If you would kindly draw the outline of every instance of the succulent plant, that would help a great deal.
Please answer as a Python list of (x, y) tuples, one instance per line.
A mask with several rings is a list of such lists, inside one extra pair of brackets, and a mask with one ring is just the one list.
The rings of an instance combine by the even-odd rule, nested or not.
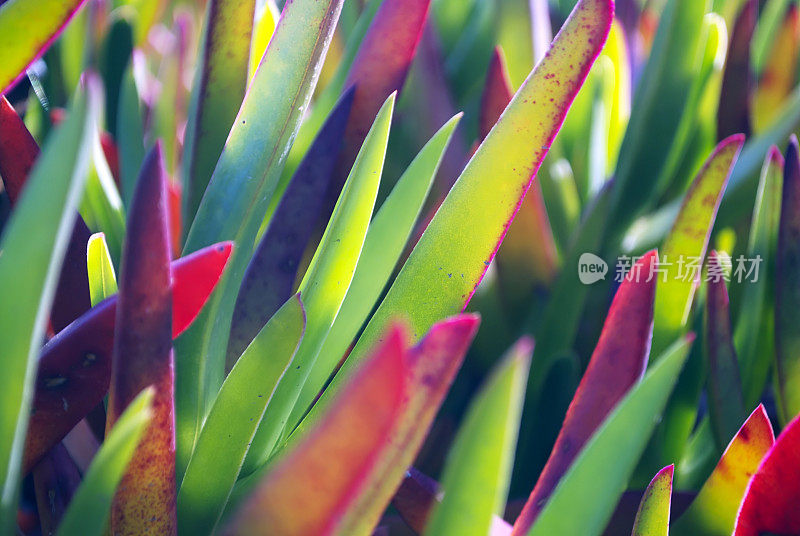
[(140, 0), (7, 0), (0, 2), (0, 291), (0, 535), (408, 535), (442, 536), (729, 535), (800, 534), (800, 327), (800, 147), (794, 134), (800, 127), (800, 11), (794, 0), (461, 0), (285, 0), (144, 1)]

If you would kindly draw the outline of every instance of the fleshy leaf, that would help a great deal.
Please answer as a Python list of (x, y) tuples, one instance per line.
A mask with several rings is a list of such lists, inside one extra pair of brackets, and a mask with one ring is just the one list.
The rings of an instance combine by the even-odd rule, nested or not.
[[(0, 480), (2, 487), (0, 506), (0, 532), (12, 533), (21, 472), (22, 453), (36, 372), (36, 356), (44, 337), (49, 309), (53, 298), (60, 267), (75, 220), (90, 153), (91, 130), (99, 110), (99, 91), (95, 77), (89, 76), (86, 82), (86, 90), (79, 91), (72, 108), (71, 117), (52, 134), (31, 173), (31, 177), (10, 220), (6, 223), (0, 244), (0, 293), (3, 297), (0, 307), (0, 338), (3, 342), (4, 372), (0, 380)], [(85, 267), (85, 249), (81, 261)]]
[(152, 417), (153, 388), (148, 388), (135, 398), (121, 416), (98, 452), (70, 504), (57, 532), (58, 536), (101, 536), (106, 534), (109, 510), (116, 490), (143, 434)]
[(516, 442), (533, 346), (532, 340), (525, 338), (517, 343), (486, 383), (469, 408), (449, 454), (443, 477), (444, 499), (434, 509), (424, 532), (428, 535), (468, 535), (483, 536), (490, 532), (493, 516), (502, 514), (507, 497)]
[[(243, 471), (246, 475), (266, 461), (281, 437), (289, 434), (319, 392), (310, 389), (306, 382), (312, 368), (323, 368), (332, 372), (338, 362), (339, 356), (321, 355), (320, 350), (338, 313), (353, 276), (372, 214), (382, 172), (394, 106), (394, 93), (380, 111), (349, 176), (321, 240), (299, 287), (307, 315), (306, 331), (291, 367), (280, 381), (269, 411), (263, 420), (253, 441)], [(301, 414), (294, 419), (290, 418), (296, 405)]]
[(299, 296), (295, 296), (279, 309), (247, 348), (227, 377), (202, 428), (195, 448), (180, 486), (178, 497), (178, 523), (181, 534), (194, 535), (213, 533), (237, 478), (251, 441), (275, 391), (277, 384), (291, 363), (303, 335), (305, 327), (305, 314)]
[(410, 321), (413, 336), (418, 339), (435, 321), (463, 310), (485, 273), (537, 170), (560, 126), (568, 108), (605, 40), (611, 21), (613, 5), (609, 0), (581, 0), (577, 5), (554, 42), (548, 55), (534, 70), (512, 100), (499, 122), (478, 149), (425, 231), (339, 373), (354, 366), (367, 349), (373, 345), (393, 317), (405, 317)]
[(117, 289), (116, 275), (114, 269), (105, 240), (105, 235), (101, 233), (96, 233), (90, 237), (87, 247), (87, 267), (89, 279), (89, 285), (91, 301), (93, 307), (108, 297), (116, 293)]
[(514, 527), (514, 535), (524, 535), (539, 516), (556, 487), (585, 445), (617, 405), (640, 379), (647, 366), (652, 329), (653, 307), (656, 284), (657, 252), (651, 251), (640, 259), (623, 281), (614, 298), (599, 340), (579, 386), (570, 405), (560, 432), (546, 464)]
[[(317, 366), (311, 370), (304, 390), (307, 397), (314, 396), (321, 391), (333, 370), (333, 366), (343, 357), (369, 315), (389, 280), (413, 230), (452, 135), (462, 116), (456, 116), (443, 126), (421, 151), (396, 183), (392, 191), (370, 223), (352, 281), (336, 319), (319, 354), (331, 357), (327, 367)], [(303, 396), (290, 422), (297, 422), (307, 408), (302, 406)]]
[(797, 507), (800, 501), (800, 416), (788, 424), (767, 453), (747, 486), (737, 517), (733, 536), (760, 536), (766, 534), (800, 534), (800, 511)]
[(112, 533), (129, 534), (150, 532), (173, 535), (176, 530), (175, 498), (176, 494), (175, 470), (174, 387), (174, 368), (172, 344), (172, 292), (170, 268), (170, 246), (167, 211), (167, 175), (160, 143), (158, 143), (145, 159), (131, 204), (127, 225), (128, 229), (122, 259), (119, 296), (115, 324), (108, 406), (107, 430), (113, 431), (116, 423), (125, 409), (143, 389), (153, 385), (153, 415), (123, 477), (112, 504), (110, 525)]
[(675, 536), (729, 536), (733, 530), (738, 509), (752, 475), (756, 472), (762, 460), (774, 443), (774, 437), (772, 427), (763, 406), (759, 406), (750, 416), (727, 447), (712, 474), (703, 485), (699, 493), (686, 512), (681, 515), (671, 527), (671, 534)]
[(237, 244), (227, 270), (204, 312), (193, 326), (176, 344), (176, 364), (178, 383), (176, 387), (177, 464), (179, 476), (185, 469), (201, 424), (224, 378), (226, 352), (232, 314), (242, 277), (253, 251), (255, 239), (278, 181), (289, 148), (315, 87), (321, 66), (344, 0), (296, 0), (285, 5), (271, 42), (251, 83), (187, 236), (184, 254), (223, 240), (232, 240)]
[(291, 295), (297, 279), (297, 271), (309, 242), (320, 223), (320, 214), (333, 176), (352, 102), (352, 92), (348, 92), (335, 107), (289, 183), (247, 267), (234, 308), (227, 354), (227, 366), (231, 366), (267, 321)]
[(407, 379), (408, 371), (405, 359), (406, 336), (401, 329), (395, 329), (349, 381), (331, 406), (324, 419), (279, 460), (275, 461), (252, 495), (234, 517), (225, 535), (281, 534), (285, 536), (299, 535), (352, 534), (341, 529), (341, 518), (352, 505), (359, 491), (364, 489), (381, 453), (389, 447), (389, 435), (406, 407)]
[[(38, 365), (38, 374), (24, 455), (24, 472), (28, 471), (49, 449), (59, 441), (83, 418), (102, 401), (109, 387), (118, 296), (115, 295), (94, 307), (51, 340), (41, 352)], [(179, 335), (198, 314), (220, 277), (231, 250), (231, 243), (222, 243), (207, 248), (172, 262), (173, 308), (172, 317), (173, 337)]]
[(633, 529), (632, 536), (667, 536), (669, 532), (669, 525), (674, 465), (670, 465), (659, 471), (650, 483), (644, 493), (637, 513)]
[(800, 150), (796, 136), (792, 136), (786, 155), (778, 237), (775, 282), (775, 310), (776, 400), (781, 421), (787, 422), (800, 412), (800, 341), (800, 331), (797, 326), (796, 315), (800, 302), (800, 212)]
[(739, 367), (731, 331), (728, 293), (723, 276), (723, 269), (716, 252), (712, 251), (709, 258), (709, 277), (707, 284), (706, 311), (706, 334), (705, 341), (709, 367), (708, 390), (710, 420), (717, 445), (721, 448), (738, 429), (745, 415)]
[[(50, 315), (54, 330), (58, 332), (91, 307), (86, 266), (86, 246), (91, 233), (79, 215), (75, 222), (62, 266)], [(39, 147), (21, 119), (5, 97), (0, 96), (0, 174), (12, 205), (17, 202), (27, 181), (31, 170), (39, 154)]]
[(196, 81), (193, 86), (192, 101), (186, 132), (183, 161), (183, 175), (185, 214), (187, 221), (192, 221), (216, 165), (245, 94), (247, 84), (252, 32), (256, 0), (212, 0), (207, 3), (205, 21), (197, 65)]
[[(577, 534), (588, 536), (601, 534), (618, 501), (655, 425), (658, 415), (662, 412), (687, 356), (694, 335), (690, 335), (679, 340), (662, 355), (650, 369), (641, 382), (632, 388), (582, 450), (551, 496), (532, 528), (527, 532), (527, 536), (540, 536), (560, 534)], [(603, 490), (603, 495), (598, 495), (597, 490)], [(582, 505), (580, 509), (575, 509), (576, 504)]]
[(77, 10), (83, 5), (84, 0), (10, 0), (0, 5), (0, 67), (0, 94), (4, 93), (14, 82), (24, 75), (26, 68), (43, 53), (63, 30)]

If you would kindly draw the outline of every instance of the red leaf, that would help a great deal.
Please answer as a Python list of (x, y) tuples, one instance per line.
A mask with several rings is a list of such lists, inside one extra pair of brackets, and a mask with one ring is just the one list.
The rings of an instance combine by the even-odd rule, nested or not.
[(613, 301), (600, 338), (579, 386), (568, 410), (560, 432), (549, 458), (527, 502), (515, 524), (513, 535), (524, 535), (531, 527), (561, 478), (588, 440), (616, 405), (641, 378), (647, 365), (652, 331), (653, 307), (657, 276), (654, 271), (657, 264), (657, 253), (651, 250), (637, 262), (619, 288)]

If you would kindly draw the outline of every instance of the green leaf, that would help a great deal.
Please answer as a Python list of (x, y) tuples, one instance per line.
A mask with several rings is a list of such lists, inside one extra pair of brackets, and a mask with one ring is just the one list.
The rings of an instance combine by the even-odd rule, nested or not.
[(665, 405), (686, 359), (694, 336), (688, 336), (679, 340), (664, 353), (639, 384), (630, 391), (589, 442), (564, 476), (539, 517), (527, 536), (550, 536), (558, 534), (600, 535), (608, 522)]
[(140, 169), (145, 157), (143, 113), (133, 71), (132, 61), (124, 74), (121, 82), (117, 127), (118, 134), (116, 140), (119, 153), (121, 194), (125, 206), (129, 206), (131, 201)]
[[(774, 314), (773, 310), (774, 296), (774, 279), (770, 277), (759, 277), (753, 281), (748, 280), (741, 290), (739, 316), (734, 331), (734, 343), (738, 355), (745, 407), (750, 407), (758, 401), (766, 384), (774, 353)], [(763, 166), (754, 207), (747, 248), (746, 259), (762, 258), (761, 266), (765, 271), (774, 264), (784, 163), (784, 158), (774, 145), (769, 152)]]
[(668, 536), (674, 465), (670, 465), (661, 470), (653, 479), (645, 491), (641, 501), (636, 516), (632, 536)]
[(0, 532), (10, 531), (15, 515), (21, 469), (22, 449), (25, 438), (36, 367), (36, 360), (43, 338), (61, 264), (72, 230), (91, 152), (92, 129), (95, 123), (99, 96), (95, 78), (89, 77), (85, 91), (79, 92), (66, 121), (50, 136), (33, 170), (12, 217), (6, 224), (0, 246), (0, 317), (0, 338), (3, 342), (4, 370), (0, 378), (0, 480), (3, 484), (0, 499)]
[(320, 349), (333, 324), (352, 279), (372, 214), (383, 167), (393, 111), (395, 95), (392, 94), (381, 108), (356, 160), (319, 245), (299, 288), (307, 314), (306, 332), (291, 368), (281, 380), (269, 412), (265, 417), (254, 439), (243, 470), (246, 475), (267, 460), (281, 434), (290, 432), (297, 423), (290, 420), (290, 413), (296, 405), (303, 414), (318, 393), (304, 390), (311, 368), (324, 367), (332, 371), (341, 356), (321, 355)]
[(519, 205), (561, 124), (570, 104), (604, 42), (610, 26), (612, 5), (608, 0), (581, 0), (555, 40), (547, 57), (540, 62), (514, 97), (500, 120), (478, 149), (421, 237), (342, 369), (349, 370), (378, 339), (392, 318), (403, 317), (409, 320), (416, 340), (437, 320), (460, 312), (469, 301), (485, 273)]
[(494, 515), (502, 515), (507, 496), (532, 350), (532, 339), (522, 339), (515, 346), (486, 383), (469, 408), (448, 456), (442, 483), (445, 498), (434, 509), (425, 531), (426, 535), (484, 536), (489, 533)]
[(259, 68), (251, 83), (187, 237), (184, 253), (189, 253), (220, 241), (235, 240), (236, 246), (228, 267), (209, 303), (190, 329), (176, 343), (176, 410), (178, 475), (182, 474), (190, 456), (200, 425), (224, 378), (226, 350), (232, 313), (241, 280), (253, 250), (255, 238), (277, 183), (286, 155), (314, 89), (343, 0), (295, 0), (286, 6)]
[(118, 289), (114, 267), (111, 260), (105, 239), (104, 233), (95, 233), (90, 238), (87, 247), (87, 265), (89, 281), (89, 287), (91, 299), (91, 305), (94, 306), (106, 298), (116, 293)]
[(773, 48), (773, 44), (783, 22), (790, 0), (767, 0), (754, 32), (751, 43), (751, 62), (754, 73), (757, 79), (766, 66)]
[(183, 162), (184, 217), (186, 221), (192, 221), (211, 177), (245, 94), (247, 84), (252, 32), (256, 0), (212, 0), (207, 3), (204, 30), (200, 47), (185, 140)]
[(48, 48), (50, 44), (63, 30), (70, 19), (85, 0), (9, 0), (0, 7), (0, 94), (4, 93), (19, 77), (23, 76), (27, 67)]
[(204, 424), (178, 493), (178, 525), (180, 534), (197, 535), (212, 534), (236, 480), (253, 437), (283, 375), (292, 362), (305, 329), (305, 312), (298, 296), (294, 296), (279, 309), (244, 352), (227, 377)]
[(375, 216), (370, 224), (352, 281), (335, 321), (319, 353), (321, 357), (310, 373), (289, 423), (297, 423), (320, 391), (364, 323), (392, 274), (418, 218), (442, 159), (460, 119), (460, 115), (450, 120), (434, 135), (409, 166)]
[(108, 527), (109, 510), (117, 487), (152, 415), (151, 405), (155, 389), (151, 387), (141, 392), (131, 403), (120, 417), (96, 454), (78, 489), (72, 499), (58, 529), (57, 536), (101, 536), (105, 534)]

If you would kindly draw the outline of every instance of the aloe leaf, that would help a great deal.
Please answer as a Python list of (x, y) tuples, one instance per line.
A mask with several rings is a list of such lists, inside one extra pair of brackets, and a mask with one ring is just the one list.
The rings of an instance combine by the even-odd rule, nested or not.
[(91, 302), (93, 307), (108, 297), (117, 292), (117, 285), (115, 272), (105, 239), (105, 235), (101, 233), (96, 233), (90, 237), (87, 247), (87, 265)]
[(184, 216), (187, 221), (192, 221), (214, 170), (245, 94), (248, 76), (252, 32), (256, 0), (213, 0), (207, 3), (205, 20), (192, 95), (183, 156)]
[(299, 287), (307, 314), (306, 332), (294, 360), (294, 365), (281, 380), (270, 409), (253, 440), (243, 471), (246, 475), (266, 461), (281, 436), (289, 434), (297, 423), (290, 417), (295, 406), (304, 413), (317, 394), (305, 389), (311, 369), (322, 368), (332, 372), (340, 357), (320, 354), (320, 350), (338, 313), (351, 282), (362, 247), (372, 213), (382, 172), (394, 104), (394, 93), (387, 100), (375, 119), (373, 128), (367, 136), (308, 269)]
[(394, 328), (386, 340), (351, 378), (323, 419), (291, 449), (275, 461), (254, 492), (233, 518), (225, 534), (244, 535), (261, 533), (266, 526), (273, 532), (283, 534), (353, 534), (341, 529), (341, 520), (368, 481), (368, 477), (383, 451), (391, 447), (387, 439), (402, 413), (403, 399), (407, 392), (406, 336), (401, 329)]
[[(64, 438), (72, 428), (102, 401), (108, 390), (111, 373), (111, 356), (113, 349), (118, 295), (114, 295), (97, 305), (49, 341), (40, 354), (37, 380), (25, 448), (23, 468), (26, 473), (51, 448)], [(231, 243), (224, 243), (207, 248), (173, 262), (171, 267), (173, 292), (172, 329), (173, 338), (179, 335), (199, 313), (220, 277), (231, 251)]]
[(57, 536), (101, 536), (106, 533), (110, 507), (116, 490), (144, 432), (152, 417), (154, 392), (154, 388), (147, 388), (134, 399), (122, 415), (96, 455), (79, 488), (74, 496), (58, 529)]
[(736, 433), (746, 414), (742, 392), (739, 367), (731, 331), (728, 294), (722, 274), (722, 266), (716, 253), (712, 251), (709, 258), (709, 273), (721, 275), (710, 275), (707, 284), (706, 309), (706, 333), (705, 342), (709, 368), (708, 387), (710, 420), (715, 439), (719, 448), (724, 447), (729, 438)]
[[(555, 444), (533, 490), (515, 524), (514, 534), (525, 534), (546, 506), (548, 500), (580, 451), (620, 401), (640, 380), (647, 366), (650, 339), (652, 332), (653, 306), (656, 284), (657, 252), (651, 251), (639, 260), (621, 284), (614, 298), (599, 340), (579, 386), (573, 398)], [(538, 397), (528, 397), (532, 401), (536, 401)]]
[(758, 536), (766, 534), (793, 534), (800, 533), (800, 511), (795, 507), (800, 499), (800, 459), (797, 455), (800, 438), (800, 416), (789, 423), (784, 429), (761, 461), (755, 473), (748, 484), (737, 515), (733, 536)]
[(174, 447), (175, 441), (173, 396), (172, 305), (173, 299), (170, 268), (170, 248), (167, 218), (167, 177), (161, 144), (157, 143), (145, 159), (131, 204), (127, 225), (128, 229), (122, 260), (112, 357), (108, 407), (107, 429), (112, 430), (124, 410), (143, 389), (149, 386), (154, 387), (153, 416), (125, 472), (111, 508), (111, 531), (118, 533), (142, 533), (151, 531), (170, 535), (176, 530), (175, 513), (175, 495), (176, 491)]
[(672, 525), (671, 532), (674, 536), (728, 536), (732, 533), (736, 519), (737, 512), (751, 477), (757, 470), (761, 461), (774, 443), (772, 426), (762, 404), (749, 417), (728, 445), (711, 475), (703, 485), (695, 499), (689, 507)]
[(299, 296), (295, 296), (279, 309), (244, 352), (227, 377), (204, 424), (180, 487), (177, 501), (179, 533), (191, 535), (212, 534), (219, 520), (259, 423), (267, 410), (278, 383), (292, 362), (305, 328), (305, 313)]
[(533, 346), (531, 339), (522, 339), (512, 349), (486, 383), (469, 408), (449, 454), (443, 477), (444, 499), (433, 510), (424, 534), (437, 535), (467, 535), (484, 536), (489, 532), (494, 515), (502, 514), (507, 497), (511, 470)]
[(392, 191), (370, 223), (352, 281), (335, 321), (319, 353), (327, 362), (319, 362), (311, 371), (289, 423), (297, 423), (321, 390), (365, 322), (389, 280), (413, 230), (455, 129), (460, 121), (460, 114), (446, 123), (422, 149), (395, 185)]
[(3, 319), (0, 335), (4, 348), (4, 372), (0, 389), (0, 480), (3, 484), (0, 500), (0, 531), (9, 532), (14, 518), (21, 472), (21, 463), (36, 370), (36, 356), (44, 337), (48, 314), (55, 291), (59, 270), (77, 214), (77, 207), (84, 184), (84, 176), (90, 153), (91, 129), (96, 119), (99, 95), (95, 79), (90, 76), (85, 90), (79, 92), (72, 106), (71, 117), (49, 137), (43, 152), (31, 172), (30, 178), (11, 219), (6, 223), (0, 245), (0, 293), (3, 297), (1, 309)]
[(800, 12), (796, 3), (791, 3), (773, 37), (773, 44), (769, 57), (764, 65), (760, 80), (752, 95), (752, 122), (754, 131), (759, 133), (769, 128), (778, 117), (781, 105), (789, 96), (795, 86), (796, 68), (799, 56), (797, 51), (800, 46)]
[(582, 0), (577, 6), (554, 42), (549, 55), (534, 70), (512, 100), (502, 118), (479, 148), (418, 242), (342, 369), (344, 371), (356, 364), (364, 351), (375, 342), (392, 317), (407, 317), (417, 338), (436, 321), (463, 310), (488, 267), (513, 217), (566, 113), (568, 107), (604, 42), (611, 20), (611, 4), (606, 0)]
[[(690, 335), (679, 340), (660, 357), (638, 385), (632, 388), (582, 450), (569, 470), (563, 478), (527, 535), (532, 536), (560, 534), (578, 534), (589, 536), (601, 534), (617, 503), (654, 428), (657, 418), (663, 410), (687, 356), (693, 337)], [(582, 504), (580, 511), (575, 509), (574, 504)]]
[(0, 94), (5, 93), (13, 83), (23, 76), (27, 67), (42, 54), (63, 30), (77, 10), (83, 5), (84, 0), (11, 0), (0, 6), (0, 63)]
[[(57, 333), (90, 307), (89, 287), (86, 272), (86, 245), (91, 233), (82, 218), (78, 217), (75, 222), (63, 262), (50, 314), (53, 328)], [(39, 153), (38, 145), (10, 104), (4, 97), (0, 97), (0, 174), (12, 205), (18, 201)]]
[(662, 11), (653, 45), (636, 90), (629, 124), (621, 146), (615, 176), (614, 196), (612, 208), (611, 234), (621, 229), (647, 205), (656, 183), (641, 179), (661, 172), (676, 133), (688, 99), (692, 82), (695, 78), (695, 64), (701, 44), (703, 19), (710, 3), (706, 0), (669, 0)]
[(776, 366), (775, 371), (776, 399), (780, 420), (785, 423), (800, 412), (800, 390), (795, 385), (800, 374), (800, 333), (793, 318), (800, 301), (800, 249), (798, 243), (800, 232), (800, 219), (796, 213), (800, 204), (800, 152), (797, 139), (793, 134), (787, 149), (784, 173), (778, 237), (775, 282), (775, 344)]
[[(774, 279), (770, 277), (758, 277), (753, 280), (748, 278), (740, 297), (740, 311), (734, 333), (734, 343), (739, 358), (745, 407), (750, 407), (758, 401), (764, 389), (773, 362), (774, 348)], [(777, 241), (780, 212), (780, 203), (784, 166), (784, 159), (777, 147), (772, 146), (764, 162), (752, 217), (746, 256), (750, 259), (759, 259), (763, 275), (774, 263)]]
[(289, 183), (246, 269), (233, 312), (227, 355), (227, 366), (231, 366), (268, 320), (290, 296), (296, 284), (297, 274), (302, 258), (315, 231), (319, 228), (323, 204), (328, 194), (352, 102), (352, 90), (343, 97), (329, 117)]
[(243, 103), (187, 236), (184, 252), (188, 253), (222, 240), (233, 240), (236, 245), (230, 264), (208, 306), (195, 324), (176, 344), (176, 371), (179, 382), (176, 387), (177, 462), (178, 474), (182, 474), (191, 453), (200, 425), (224, 377), (226, 352), (231, 318), (239, 285), (253, 250), (255, 238), (274, 191), (287, 153), (312, 94), (341, 8), (342, 0), (297, 0), (286, 5), (271, 42), (245, 96)]
[(641, 500), (631, 536), (667, 536), (669, 532), (669, 525), (674, 465), (670, 465), (659, 471), (647, 487)]

